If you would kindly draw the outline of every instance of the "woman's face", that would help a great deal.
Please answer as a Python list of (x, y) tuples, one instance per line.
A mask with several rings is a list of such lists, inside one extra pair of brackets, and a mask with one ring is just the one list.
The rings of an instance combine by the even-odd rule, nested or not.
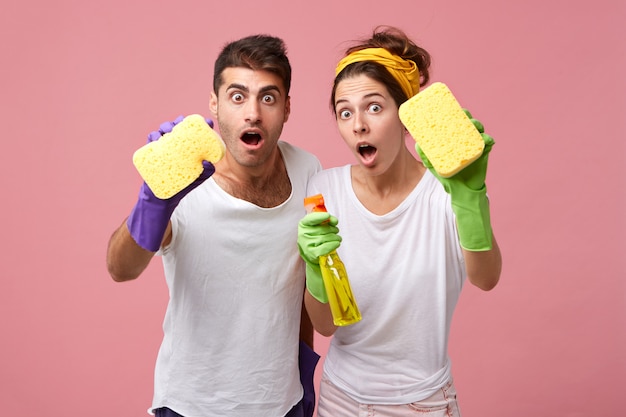
[(374, 175), (384, 173), (393, 163), (397, 158), (405, 144), (405, 129), (399, 119), (397, 106), (385, 85), (363, 74), (342, 80), (337, 86), (335, 96), (335, 107), (336, 119), (340, 133), (345, 142), (352, 151), (361, 166), (369, 171)]

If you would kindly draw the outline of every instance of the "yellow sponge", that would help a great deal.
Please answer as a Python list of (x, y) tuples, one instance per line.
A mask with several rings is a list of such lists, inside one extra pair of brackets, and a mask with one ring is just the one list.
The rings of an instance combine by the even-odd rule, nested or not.
[(148, 143), (136, 151), (133, 156), (133, 163), (141, 176), (156, 196), (161, 199), (166, 199), (171, 197), (193, 182), (203, 171), (202, 161), (206, 160), (215, 163), (223, 157), (225, 152), (225, 145), (221, 138), (207, 123), (203, 116), (194, 114), (186, 117), (179, 123), (173, 127), (172, 131), (163, 135), (159, 140)]
[(399, 109), (399, 116), (402, 122), (432, 164), (436, 172), (442, 177), (447, 178), (454, 175), (480, 157), (484, 148), (484, 142), (483, 138), (446, 85), (440, 82), (436, 82), (423, 90), (401, 105)]

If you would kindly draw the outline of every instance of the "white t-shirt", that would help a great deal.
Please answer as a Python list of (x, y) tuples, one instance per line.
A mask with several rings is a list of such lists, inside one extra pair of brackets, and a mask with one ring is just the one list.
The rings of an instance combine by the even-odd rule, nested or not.
[(279, 143), (292, 186), (292, 192), (287, 201), (277, 207), (263, 208), (229, 195), (211, 178), (185, 197), (172, 215), (172, 243), (161, 251), (170, 298), (163, 325), (164, 334), (155, 369), (155, 391), (151, 409), (168, 407), (187, 417), (224, 416), (283, 416), (303, 397), (298, 368), (298, 348), (301, 310), (304, 287), (304, 267), (297, 250), (297, 224), (304, 214), (303, 200), (309, 178), (321, 168), (317, 158), (284, 142)]
[(367, 210), (358, 200), (352, 188), (349, 165), (323, 171), (312, 178), (309, 184), (308, 195), (323, 193), (328, 212), (338, 218), (339, 233), (343, 239), (337, 252), (345, 264), (353, 292), (363, 318), (356, 324), (338, 328), (333, 337), (325, 360), (324, 371), (329, 380), (358, 402), (376, 404), (406, 404), (427, 398), (451, 378), (447, 346), (452, 316), (466, 275), (462, 250), (459, 243), (449, 196), (433, 175), (427, 171), (415, 188), (399, 206), (385, 215), (376, 215)]

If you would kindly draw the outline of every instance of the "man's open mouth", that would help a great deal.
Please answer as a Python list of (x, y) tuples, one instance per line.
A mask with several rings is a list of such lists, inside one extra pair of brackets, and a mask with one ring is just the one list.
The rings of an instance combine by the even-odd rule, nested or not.
[(260, 135), (257, 133), (245, 133), (241, 136), (241, 140), (245, 143), (249, 145), (258, 145), (262, 139)]

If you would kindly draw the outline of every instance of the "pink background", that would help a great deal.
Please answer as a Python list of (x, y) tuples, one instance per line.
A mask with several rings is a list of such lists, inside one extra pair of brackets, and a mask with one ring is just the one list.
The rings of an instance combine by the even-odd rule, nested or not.
[[(227, 41), (259, 31), (279, 35), (287, 41), (294, 70), (291, 117), (283, 134), (286, 140), (318, 154), (326, 168), (352, 161), (336, 130), (327, 104), (334, 67), (347, 41), (367, 34), (377, 24), (399, 25), (434, 55), (433, 80), (447, 82), (464, 106), (470, 108), (496, 140), (488, 180), (495, 229), (505, 258), (501, 284), (491, 294), (466, 286), (453, 322), (450, 355), (465, 417), (618, 415), (623, 409), (623, 390), (626, 385), (626, 219), (625, 133), (626, 4), (623, 0), (569, 1), (434, 0), (305, 2), (296, 0), (207, 2), (142, 0), (97, 2), (63, 0), (52, 2), (4, 2), (0, 22), (2, 147), (0, 153), (3, 231), (0, 250), (3, 289), (0, 307), (0, 405), (3, 415), (100, 416), (143, 416), (151, 400), (153, 367), (160, 339), (167, 292), (158, 259), (138, 281), (116, 285), (104, 269), (107, 239), (133, 206), (141, 182), (131, 163), (131, 154), (144, 143), (147, 132), (180, 114), (207, 113), (213, 62), (220, 47)], [(323, 355), (329, 340), (317, 337), (317, 348)]]

